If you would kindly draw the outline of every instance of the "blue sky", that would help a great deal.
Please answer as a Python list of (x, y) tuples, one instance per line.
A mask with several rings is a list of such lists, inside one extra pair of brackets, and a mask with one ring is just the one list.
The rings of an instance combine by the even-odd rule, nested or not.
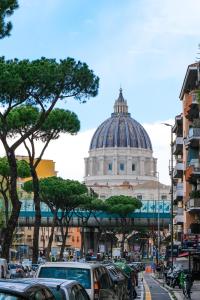
[[(5, 55), (7, 59), (15, 57), (33, 59), (43, 56), (60, 59), (69, 56), (85, 62), (89, 65), (100, 78), (100, 85), (98, 97), (89, 100), (87, 104), (80, 104), (72, 100), (68, 101), (66, 108), (73, 110), (77, 113), (81, 122), (81, 128), (82, 132), (95, 128), (110, 115), (113, 110), (114, 101), (117, 97), (120, 86), (122, 86), (124, 95), (128, 102), (129, 110), (134, 118), (142, 124), (148, 124), (149, 128), (154, 124), (158, 124), (166, 120), (173, 120), (175, 115), (181, 112), (181, 103), (178, 97), (185, 73), (187, 65), (195, 61), (199, 40), (200, 17), (199, 19), (200, 0), (122, 0), (34, 0), (19, 0), (20, 7), (12, 17), (13, 28), (11, 37), (0, 41), (0, 55)], [(155, 132), (149, 132), (151, 139)], [(159, 145), (153, 144), (154, 150)]]

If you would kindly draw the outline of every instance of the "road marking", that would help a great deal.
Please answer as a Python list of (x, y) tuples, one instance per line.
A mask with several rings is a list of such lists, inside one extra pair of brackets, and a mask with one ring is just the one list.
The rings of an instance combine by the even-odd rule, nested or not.
[(143, 281), (145, 290), (145, 300), (152, 300), (151, 293), (148, 285), (145, 279), (143, 277)]

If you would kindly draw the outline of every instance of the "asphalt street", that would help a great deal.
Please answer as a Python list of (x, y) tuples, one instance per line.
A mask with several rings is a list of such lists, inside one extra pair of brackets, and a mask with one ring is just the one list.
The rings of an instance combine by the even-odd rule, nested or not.
[(147, 286), (148, 290), (149, 288), (149, 292), (147, 291), (146, 290), (146, 295), (145, 300), (171, 300), (171, 299), (167, 291), (160, 286), (152, 277), (150, 274), (144, 274), (144, 278), (146, 282)]

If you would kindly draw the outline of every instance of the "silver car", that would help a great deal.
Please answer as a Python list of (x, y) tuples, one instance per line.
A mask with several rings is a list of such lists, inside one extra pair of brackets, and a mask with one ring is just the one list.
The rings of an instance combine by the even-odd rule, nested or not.
[(30, 278), (22, 281), (24, 282), (37, 284), (41, 284), (49, 288), (53, 294), (56, 300), (77, 300), (75, 299), (82, 300), (90, 300), (89, 296), (85, 290), (77, 281), (73, 280), (54, 279), (52, 278)]
[(94, 299), (103, 300), (119, 300), (119, 299), (114, 289), (114, 285), (113, 284), (106, 268), (100, 264), (85, 263), (73, 262), (54, 262), (50, 263), (45, 263), (39, 267), (36, 273), (36, 278), (54, 278), (66, 280), (74, 280), (80, 283), (84, 287), (88, 294), (91, 300), (96, 300)]
[(51, 291), (47, 286), (37, 282), (26, 281), (26, 279), (20, 279), (16, 280), (12, 279), (7, 279), (9, 280), (0, 280), (0, 299), (5, 299), (5, 300), (9, 299), (16, 300), (34, 300), (38, 299), (43, 300), (57, 300), (56, 298)]

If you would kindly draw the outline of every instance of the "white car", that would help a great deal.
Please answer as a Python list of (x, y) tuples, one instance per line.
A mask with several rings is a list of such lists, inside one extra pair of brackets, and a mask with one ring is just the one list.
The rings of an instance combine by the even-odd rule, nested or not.
[(99, 264), (82, 263), (76, 262), (56, 262), (52, 263), (48, 263), (41, 265), (37, 271), (36, 276), (38, 278), (52, 278), (68, 280), (75, 280), (79, 282), (83, 286), (87, 292), (91, 300), (97, 299), (100, 300), (118, 300), (114, 287), (107, 270), (105, 267)]
[(71, 280), (56, 279), (50, 278), (28, 278), (24, 280), (23, 279), (23, 283), (34, 284), (39, 284), (47, 287), (50, 289), (56, 300), (77, 300), (75, 299), (82, 300), (90, 300), (89, 296), (85, 290), (77, 281)]

